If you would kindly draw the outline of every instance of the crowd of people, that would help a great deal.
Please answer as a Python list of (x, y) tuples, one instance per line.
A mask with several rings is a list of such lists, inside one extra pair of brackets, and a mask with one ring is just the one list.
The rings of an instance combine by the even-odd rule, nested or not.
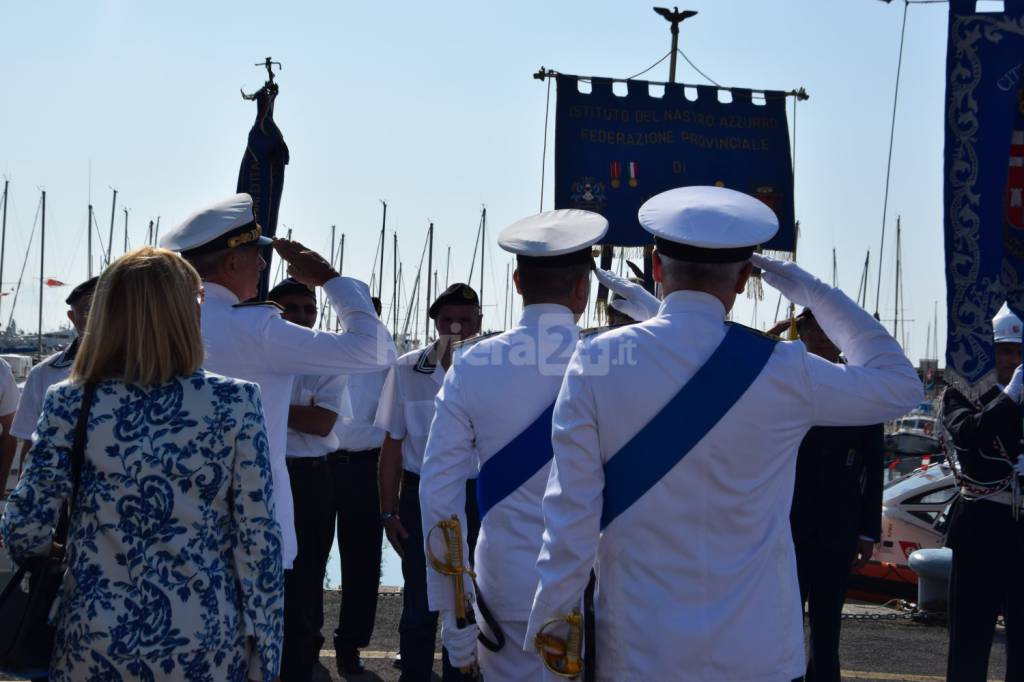
[[(338, 274), (327, 261), (297, 242), (263, 237), (248, 194), (235, 195), (194, 213), (153, 247), (127, 253), (67, 298), (78, 341), (33, 369), (18, 406), (0, 393), (0, 475), (14, 456), (14, 436), (25, 443), (25, 464), (0, 525), (5, 543), (15, 560), (51, 552), (56, 520), (66, 499), (73, 509), (50, 680), (250, 680), (304, 682), (329, 678), (322, 664), (325, 570), (336, 540), (342, 560), (341, 607), (333, 644), (339, 673), (358, 676), (374, 625), (383, 536), (401, 557), (404, 586), (399, 635), (401, 680), (430, 680), (440, 622), (444, 679), (531, 680), (579, 675), (608, 680), (839, 680), (839, 617), (851, 564), (867, 562), (880, 533), (882, 422), (904, 414), (922, 399), (922, 383), (896, 341), (852, 300), (793, 264), (754, 253), (779, 229), (773, 211), (755, 198), (720, 187), (687, 187), (654, 196), (637, 216), (657, 244), (651, 263), (663, 297), (593, 266), (592, 247), (606, 235), (607, 220), (589, 211), (556, 209), (506, 226), (497, 243), (516, 257), (515, 286), (523, 301), (523, 316), (510, 331), (480, 336), (483, 310), (472, 287), (454, 283), (429, 306), (437, 341), (399, 356), (366, 284)], [(727, 321), (756, 266), (764, 280), (806, 310), (796, 322), (804, 343), (787, 343)], [(615, 294), (621, 325), (594, 333), (579, 330), (595, 276)], [(823, 543), (821, 485), (840, 483), (842, 528)], [(288, 264), (289, 277), (256, 302), (266, 245)], [(80, 478), (71, 474), (75, 426), (83, 409), (88, 424)], [(338, 330), (319, 328), (318, 288), (337, 315)], [(805, 656), (802, 602), (810, 603), (811, 657)]]

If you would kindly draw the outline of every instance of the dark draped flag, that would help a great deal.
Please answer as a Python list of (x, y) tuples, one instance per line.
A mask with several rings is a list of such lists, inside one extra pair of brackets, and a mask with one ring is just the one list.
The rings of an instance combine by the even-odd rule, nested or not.
[[(637, 217), (639, 206), (651, 196), (672, 188), (691, 185), (720, 185), (756, 196), (775, 210), (780, 222), (780, 233), (765, 247), (769, 250), (793, 252), (797, 240), (794, 219), (793, 176), (784, 93), (765, 91), (755, 98), (752, 90), (731, 89), (731, 102), (720, 102), (718, 87), (667, 84), (661, 97), (651, 96), (648, 81), (627, 80), (625, 96), (615, 95), (611, 79), (592, 78), (590, 93), (579, 92), (580, 76), (557, 75), (555, 163), (555, 208), (578, 208), (599, 212), (609, 220), (609, 231), (603, 243), (618, 246), (639, 246), (653, 243), (651, 236), (640, 227)], [(693, 88), (697, 99), (689, 100), (685, 90)]]
[(975, 13), (975, 0), (953, 0), (950, 4), (947, 56), (944, 174), (944, 221), (947, 289), (947, 380), (975, 396), (995, 384), (993, 331), (991, 320), (1005, 300), (1019, 317), (1024, 313), (1024, 122), (1021, 85), (1024, 74), (1024, 0), (1005, 0), (1003, 12)]
[[(250, 194), (253, 200), (255, 216), (264, 236), (275, 237), (282, 192), (285, 166), (289, 160), (289, 152), (281, 132), (273, 118), (274, 103), (278, 92), (278, 85), (270, 80), (261, 89), (252, 95), (245, 95), (246, 99), (254, 100), (257, 105), (256, 119), (249, 133), (246, 149), (241, 163), (236, 191)], [(261, 276), (258, 300), (264, 299), (268, 293), (272, 247), (265, 247), (263, 256), (268, 265)]]

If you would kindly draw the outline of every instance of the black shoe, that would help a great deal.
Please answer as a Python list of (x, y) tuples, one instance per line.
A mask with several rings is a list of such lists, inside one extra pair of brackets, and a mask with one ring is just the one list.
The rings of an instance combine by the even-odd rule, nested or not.
[(337, 667), (340, 674), (349, 674), (347, 675), (361, 674), (365, 672), (365, 667), (362, 661), (357, 648), (353, 647), (342, 647), (337, 649), (336, 654)]
[(402, 670), (402, 661), (401, 652), (397, 653), (392, 661), (392, 667), (395, 669)]

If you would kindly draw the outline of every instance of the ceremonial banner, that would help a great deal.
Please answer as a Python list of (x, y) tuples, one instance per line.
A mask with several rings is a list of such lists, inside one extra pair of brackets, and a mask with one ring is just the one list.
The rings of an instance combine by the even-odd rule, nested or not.
[[(284, 167), (289, 162), (289, 152), (280, 130), (273, 119), (274, 102), (278, 93), (278, 87), (275, 83), (270, 82), (251, 96), (245, 97), (257, 101), (257, 116), (248, 136), (247, 146), (241, 164), (236, 191), (250, 194), (253, 200), (255, 216), (264, 236), (273, 237), (276, 233), (278, 214), (283, 187)], [(263, 257), (269, 266), (262, 272), (258, 297), (261, 301), (268, 294), (272, 247), (265, 247)]]
[(1017, 315), (1024, 313), (1024, 117), (1022, 113), (1022, 78), (1024, 74), (1024, 0), (1005, 0), (1003, 12), (975, 13), (975, 0), (953, 0), (950, 4), (947, 57), (946, 122), (944, 173), (944, 219), (947, 285), (947, 379), (976, 396), (994, 384), (994, 347), (991, 320), (1005, 300)]
[(578, 76), (557, 75), (555, 163), (555, 208), (577, 208), (600, 212), (611, 223), (603, 243), (621, 246), (637, 246), (653, 243), (652, 237), (640, 227), (637, 218), (638, 207), (651, 196), (672, 188), (691, 185), (720, 185), (753, 195), (774, 209), (781, 223), (778, 235), (766, 246), (769, 250), (794, 251), (795, 245), (793, 178), (784, 93), (767, 91), (758, 103), (750, 90), (731, 90), (732, 102), (720, 103), (718, 87), (696, 86), (696, 100), (687, 99), (683, 84), (666, 84), (663, 97), (651, 97), (647, 81), (627, 81), (627, 95), (616, 96), (610, 79), (590, 78), (591, 93), (580, 93)]

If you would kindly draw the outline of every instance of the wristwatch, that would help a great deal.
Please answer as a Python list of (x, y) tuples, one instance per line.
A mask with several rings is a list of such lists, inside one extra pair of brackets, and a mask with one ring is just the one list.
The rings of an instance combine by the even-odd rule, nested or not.
[(394, 512), (388, 511), (382, 513), (380, 519), (382, 524), (387, 523), (390, 519), (395, 518), (399, 515)]

